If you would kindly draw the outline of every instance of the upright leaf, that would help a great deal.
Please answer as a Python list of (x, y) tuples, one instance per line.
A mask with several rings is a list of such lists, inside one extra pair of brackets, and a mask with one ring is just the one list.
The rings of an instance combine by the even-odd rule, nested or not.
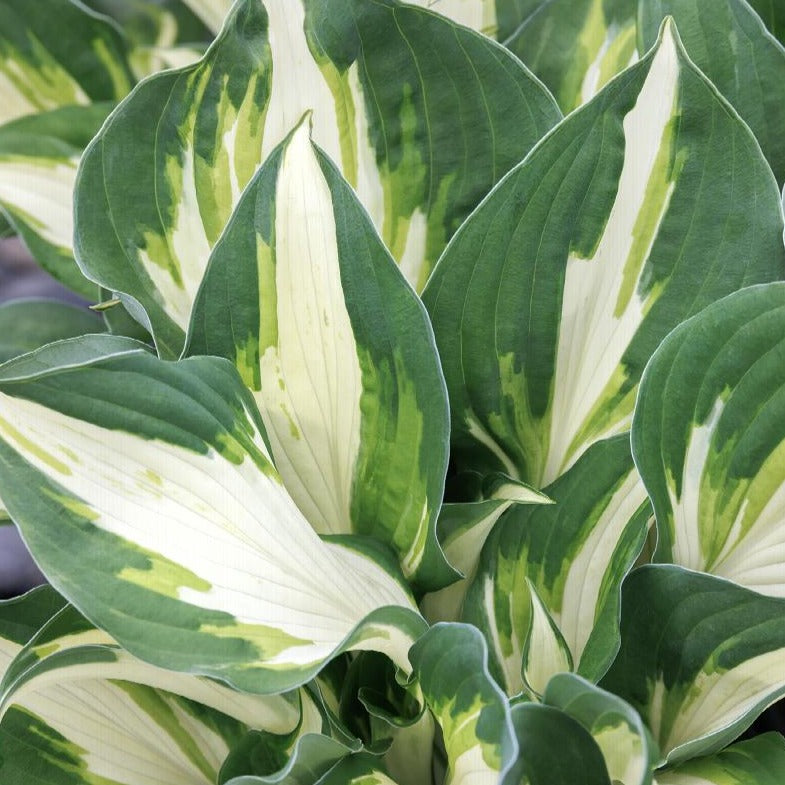
[(132, 340), (95, 336), (55, 344), (4, 365), (0, 379), (0, 495), (50, 582), (132, 653), (152, 663), (182, 671), (216, 677), (250, 692), (277, 692), (305, 682), (335, 653), (349, 648), (382, 649), (405, 671), (411, 670), (405, 653), (425, 626), (384, 553), (356, 541), (322, 542), (285, 491), (270, 459), (262, 425), (249, 394), (228, 361), (199, 357), (176, 363), (161, 362)]
[(7, 122), (16, 118), (69, 105), (86, 105), (94, 102), (115, 101), (125, 96), (132, 87), (134, 80), (127, 58), (126, 43), (121, 32), (105, 18), (90, 11), (79, 0), (1, 0), (0, 5), (0, 122)]
[(500, 468), (540, 488), (566, 471), (593, 441), (629, 429), (635, 393), (645, 363), (667, 333), (682, 320), (738, 287), (779, 278), (785, 269), (778, 186), (751, 133), (686, 56), (672, 24), (667, 23), (654, 50), (603, 89), (588, 105), (570, 115), (496, 188), (458, 232), (441, 259), (424, 294), (443, 363), (451, 403), (453, 456), (458, 466)]
[(313, 111), (314, 137), (352, 185), (408, 279), (420, 288), (449, 237), (487, 191), (561, 117), (549, 94), (518, 61), (494, 43), (443, 18), (392, 0), (240, 0), (204, 59), (196, 65), (146, 80), (119, 108), (88, 151), (79, 179), (76, 212), (79, 259), (92, 279), (142, 305), (162, 355), (179, 355), (195, 295), (212, 249), (258, 164), (279, 144), (307, 111)]
[(625, 582), (622, 596), (621, 650), (601, 685), (636, 707), (669, 762), (675, 763), (719, 750), (749, 726), (763, 709), (785, 693), (785, 600), (766, 597), (715, 577), (670, 565), (648, 565), (633, 572)]
[(233, 362), (256, 397), (277, 467), (288, 490), (312, 526), (322, 534), (365, 533), (390, 544), (398, 554), (405, 575), (420, 585), (437, 589), (453, 577), (436, 540), (435, 524), (442, 498), (449, 443), (449, 413), (442, 374), (426, 312), (382, 244), (364, 210), (338, 171), (309, 141), (307, 121), (302, 123), (265, 163), (243, 197), (224, 236), (215, 249), (194, 309), (188, 353), (224, 356)]
[(655, 41), (661, 21), (667, 14), (674, 18), (690, 57), (724, 95), (754, 132), (780, 184), (785, 180), (785, 142), (781, 130), (785, 122), (785, 48), (771, 35), (745, 0), (648, 0), (639, 4), (639, 36), (642, 47), (647, 48)]
[(626, 434), (594, 444), (565, 475), (544, 490), (555, 505), (515, 506), (500, 518), (481, 553), (479, 566), (464, 603), (463, 620), (477, 625), (489, 644), (491, 671), (511, 696), (524, 689), (524, 675), (535, 692), (542, 692), (550, 677), (572, 664), (579, 673), (592, 680), (600, 679), (612, 660), (619, 645), (618, 619), (621, 582), (637, 557), (646, 535), (650, 506), (633, 464)]
[(448, 764), (445, 785), (481, 785), (505, 774), (516, 758), (517, 746), (513, 735), (507, 700), (488, 672), (486, 646), (478, 631), (467, 625), (440, 623), (431, 628), (412, 648), (410, 656), (425, 701), (442, 729)]
[(632, 0), (541, 0), (533, 11), (504, 42), (505, 46), (521, 58), (550, 89), (556, 98), (562, 111), (567, 113), (589, 100), (613, 77), (637, 59), (636, 42), (636, 21), (637, 3)]
[(782, 524), (785, 513), (785, 282), (744, 289), (713, 305), (675, 330), (655, 353), (644, 375), (634, 420), (633, 447), (636, 461), (654, 505), (659, 536), (655, 559), (675, 562), (690, 568), (713, 573), (767, 594), (785, 597), (785, 535)]

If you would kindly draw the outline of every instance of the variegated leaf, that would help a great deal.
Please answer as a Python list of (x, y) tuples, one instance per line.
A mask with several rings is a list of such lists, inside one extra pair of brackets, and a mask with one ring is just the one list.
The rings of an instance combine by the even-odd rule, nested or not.
[(714, 576), (692, 572), (674, 565), (648, 565), (634, 571), (625, 581), (622, 595), (621, 646), (618, 656), (600, 685), (636, 708), (669, 762), (674, 764), (701, 755), (712, 754), (737, 737), (770, 704), (785, 693), (785, 600), (767, 597)]
[(517, 504), (547, 504), (553, 501), (537, 490), (499, 474), (491, 475), (491, 485), (485, 487), (487, 498), (470, 502), (445, 503), (441, 506), (437, 523), (437, 536), (449, 564), (463, 575), (461, 579), (438, 591), (427, 594), (420, 603), (425, 617), (431, 621), (459, 621), (466, 592), (475, 574), (483, 546), (495, 524), (505, 511)]
[(638, 59), (636, 47), (636, 0), (541, 0), (533, 11), (504, 42), (552, 91), (562, 110), (566, 113), (587, 102), (613, 77)]
[(626, 434), (594, 444), (565, 475), (544, 490), (555, 505), (517, 506), (504, 513), (490, 534), (480, 557), (479, 568), (464, 602), (463, 619), (481, 628), (489, 645), (491, 671), (511, 696), (524, 689), (522, 667), (527, 670), (535, 692), (541, 692), (549, 678), (571, 664), (585, 677), (595, 681), (601, 677), (617, 652), (620, 585), (639, 553), (645, 538), (651, 509), (633, 463)]
[(616, 696), (603, 690), (575, 675), (566, 673), (554, 676), (546, 687), (543, 699), (545, 704), (558, 708), (576, 720), (590, 733), (602, 752), (611, 782), (626, 785), (652, 785), (652, 772), (659, 763), (659, 753), (639, 715), (630, 705)]
[(508, 702), (488, 671), (486, 646), (480, 632), (468, 625), (450, 623), (439, 623), (427, 631), (410, 650), (410, 658), (425, 701), (442, 730), (448, 767), (444, 785), (481, 785), (503, 776), (516, 759), (517, 749), (511, 725)]
[(5, 212), (13, 229), (23, 240), (37, 261), (52, 275), (73, 291), (92, 301), (97, 297), (97, 287), (83, 276), (73, 259), (73, 191), (81, 152), (104, 121), (111, 108), (111, 104), (93, 104), (88, 106), (69, 106), (18, 119), (0, 127), (0, 211)]
[[(316, 733), (301, 734), (297, 732), (283, 737), (265, 733), (251, 732), (233, 751), (225, 761), (218, 778), (219, 785), (312, 785), (338, 762), (361, 749), (362, 745), (358, 742), (349, 746), (329, 736)], [(297, 741), (292, 745), (293, 737)]]
[(267, 18), (258, 0), (238, 3), (223, 31), (199, 64), (156, 75), (145, 81), (118, 107), (85, 153), (77, 186), (75, 211), (77, 257), (86, 274), (110, 290), (123, 293), (131, 311), (153, 331), (160, 354), (176, 357), (180, 352), (193, 301), (211, 249), (226, 224), (241, 193), (261, 160), (261, 138), (270, 90), (270, 52), (267, 40)]
[(96, 336), (57, 343), (4, 365), (0, 375), (0, 495), (50, 582), (134, 655), (164, 667), (219, 678), (249, 692), (277, 692), (308, 681), (334, 654), (347, 649), (378, 649), (388, 654), (405, 673), (411, 669), (405, 652), (425, 627), (385, 551), (350, 539), (324, 543), (296, 508), (271, 463), (262, 425), (253, 402), (233, 367), (225, 359), (194, 358), (177, 363), (159, 361), (133, 340)]
[(132, 46), (129, 51), (128, 58), (135, 76), (140, 79), (165, 68), (177, 68), (190, 65), (201, 57), (212, 35), (196, 15), (178, 0), (86, 0), (86, 4), (94, 10), (111, 17), (119, 24)]
[(53, 617), (8, 666), (0, 688), (0, 737), (4, 741), (0, 774), (8, 785), (35, 783), (69, 783), (81, 785), (178, 785), (182, 782), (212, 784), (223, 760), (248, 726), (282, 733), (301, 728), (303, 716), (297, 695), (255, 696), (238, 693), (211, 680), (174, 673), (137, 661), (69, 606)]
[(654, 355), (644, 375), (634, 420), (633, 445), (635, 459), (655, 507), (659, 537), (655, 558), (712, 573), (767, 594), (785, 597), (785, 532), (783, 528), (785, 506), (785, 282), (747, 288), (716, 303), (674, 331)]
[(785, 48), (766, 28), (746, 0), (648, 0), (640, 3), (639, 34), (641, 45), (647, 48), (655, 41), (662, 20), (667, 14), (674, 18), (690, 57), (724, 95), (754, 132), (780, 184), (785, 180), (785, 139), (781, 131), (785, 123)]
[(87, 105), (94, 102), (119, 100), (129, 92), (134, 81), (127, 59), (126, 43), (120, 30), (76, 0), (1, 0), (0, 5), (0, 123), (67, 105)]
[(104, 332), (105, 328), (101, 318), (86, 308), (51, 300), (39, 299), (22, 299), (3, 303), (0, 307), (0, 362), (36, 349), (46, 344), (57, 340)]
[(283, 140), (306, 111), (313, 111), (314, 138), (350, 182), (408, 279), (421, 288), (436, 258), (456, 228), (498, 179), (561, 117), (550, 95), (513, 56), (491, 41), (448, 20), (393, 0), (241, 0), (231, 13), (219, 37), (200, 64), (148, 79), (114, 114), (86, 155), (76, 195), (80, 262), (100, 284), (138, 302), (145, 309), (162, 355), (179, 354), (195, 296), (211, 251), (256, 166)]
[(612, 785), (601, 751), (588, 731), (576, 720), (556, 708), (535, 703), (518, 703), (510, 708), (511, 720), (519, 748), (517, 760), (505, 776), (500, 781), (502, 785), (605, 785)]
[(739, 287), (776, 279), (785, 271), (782, 212), (775, 180), (751, 132), (686, 56), (671, 22), (653, 51), (604, 88), (589, 104), (567, 117), (489, 196), (456, 235), (438, 265), (423, 296), (432, 318), (447, 382), (452, 412), (452, 457), (460, 467), (502, 469), (540, 488), (567, 470), (593, 441), (629, 429), (637, 383), (647, 360), (667, 333), (682, 320)]
[(657, 774), (654, 785), (780, 785), (785, 779), (785, 741), (780, 733), (769, 733), (733, 745), (712, 756), (696, 759)]
[(337, 764), (323, 777), (316, 781), (313, 785), (398, 785), (398, 782), (389, 776), (378, 759), (368, 754), (361, 754), (344, 759)]
[(187, 353), (230, 358), (254, 393), (271, 443), (272, 454), (287, 489), (315, 530), (321, 534), (361, 533), (391, 544), (398, 554), (405, 575), (421, 588), (439, 588), (454, 578), (436, 541), (435, 524), (443, 493), (449, 442), (449, 410), (439, 361), (426, 312), (389, 255), (350, 187), (331, 163), (310, 142), (305, 120), (267, 160), (239, 203), (231, 223), (215, 250), (195, 305)]

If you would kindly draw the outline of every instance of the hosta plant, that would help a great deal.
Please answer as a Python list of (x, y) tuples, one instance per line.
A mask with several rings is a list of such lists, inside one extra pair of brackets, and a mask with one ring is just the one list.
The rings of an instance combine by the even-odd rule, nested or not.
[(783, 239), (785, 61), (779, 5), (729, 0), (525, 2), (521, 0), (266, 0), (154, 2), (0, 1), (0, 201), (8, 226), (48, 270), (99, 310), (25, 300), (0, 306), (0, 499), (51, 584), (0, 604), (0, 776), (8, 785), (345, 785), (771, 785), (785, 781), (785, 741), (777, 734), (743, 736), (756, 717), (785, 693), (785, 250)]

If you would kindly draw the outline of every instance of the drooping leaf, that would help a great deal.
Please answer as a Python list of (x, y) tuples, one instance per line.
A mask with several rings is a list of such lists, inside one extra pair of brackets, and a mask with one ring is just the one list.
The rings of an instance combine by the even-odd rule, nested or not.
[(441, 728), (448, 762), (445, 785), (480, 785), (505, 774), (516, 758), (517, 749), (511, 726), (508, 702), (488, 671), (486, 645), (480, 633), (469, 625), (450, 623), (439, 623), (429, 629), (410, 650), (410, 658), (425, 701)]
[(355, 648), (384, 650), (406, 673), (410, 668), (405, 653), (425, 626), (386, 554), (356, 541), (323, 542), (302, 516), (283, 487), (269, 457), (262, 424), (249, 395), (232, 365), (216, 358), (194, 358), (177, 363), (161, 362), (134, 341), (104, 335), (56, 343), (4, 365), (0, 374), (0, 495), (50, 582), (136, 656), (168, 668), (217, 677), (249, 692), (277, 692), (305, 682), (336, 652)]
[(435, 526), (443, 491), (448, 456), (449, 414), (442, 373), (426, 312), (379, 239), (366, 214), (342, 176), (310, 142), (307, 122), (303, 122), (265, 163), (245, 193), (224, 236), (216, 246), (194, 309), (187, 353), (230, 358), (253, 391), (270, 440), (274, 460), (287, 489), (317, 533), (357, 533), (371, 535), (391, 545), (399, 555), (404, 574), (416, 585), (437, 589), (453, 577), (436, 540)]
[(51, 300), (39, 299), (25, 299), (10, 301), (0, 305), (0, 362), (36, 349), (46, 344), (57, 340), (104, 332), (105, 328), (100, 318), (86, 308)]
[(541, 488), (565, 471), (596, 440), (629, 429), (638, 380), (651, 353), (673, 327), (713, 301), (745, 285), (773, 280), (783, 275), (782, 215), (776, 183), (754, 137), (685, 55), (672, 24), (667, 24), (655, 49), (604, 88), (588, 105), (570, 115), (496, 188), (458, 232), (441, 259), (424, 294), (443, 363), (452, 410), (452, 457), (460, 467), (502, 469)]
[(134, 79), (127, 61), (126, 43), (119, 29), (75, 0), (1, 0), (0, 5), (0, 122), (4, 123), (20, 117), (69, 105), (86, 105), (94, 102), (115, 101), (125, 96), (133, 85)]
[(612, 785), (601, 751), (588, 731), (576, 720), (554, 707), (533, 703), (519, 703), (511, 707), (510, 714), (519, 749), (517, 760), (501, 781), (503, 785)]
[(674, 331), (655, 354), (645, 372), (634, 419), (633, 448), (636, 461), (654, 505), (659, 531), (655, 558), (718, 575), (766, 594), (785, 597), (785, 533), (782, 525), (785, 509), (785, 283), (772, 283), (740, 291), (713, 305)]
[(86, 106), (67, 106), (16, 120), (0, 126), (0, 211), (4, 212), (15, 232), (21, 237), (36, 260), (53, 276), (70, 289), (88, 299), (96, 299), (97, 287), (85, 278), (73, 259), (73, 190), (81, 153), (110, 111), (112, 104), (103, 103)]
[(218, 38), (199, 64), (148, 79), (118, 108), (86, 154), (77, 191), (78, 255), (86, 270), (105, 287), (135, 300), (147, 313), (161, 354), (179, 355), (194, 298), (213, 247), (258, 164), (283, 140), (305, 112), (313, 110), (314, 138), (351, 183), (408, 279), (420, 287), (453, 231), (491, 187), (561, 116), (549, 95), (520, 63), (496, 44), (445, 19), (393, 0), (265, 0), (240, 0)]
[(655, 785), (780, 785), (785, 779), (785, 742), (779, 733), (768, 733), (730, 746), (713, 756), (695, 759), (676, 767), (657, 774)]
[[(540, 693), (549, 679), (571, 661), (579, 673), (595, 681), (603, 675), (617, 651), (619, 639), (618, 623), (621, 582), (641, 550), (650, 513), (646, 494), (635, 469), (626, 434), (594, 444), (565, 475), (544, 490), (555, 505), (517, 506), (504, 513), (493, 529), (482, 552), (477, 573), (468, 591), (462, 620), (475, 624), (484, 634), (489, 645), (491, 671), (511, 696), (524, 689), (522, 666), (526, 668), (539, 686), (530, 685)], [(533, 599), (530, 586), (534, 587), (538, 596)], [(531, 659), (538, 651), (544, 656)], [(551, 630), (552, 621), (559, 632)], [(535, 635), (533, 647), (528, 642)]]
[(563, 112), (567, 113), (591, 99), (610, 79), (637, 60), (636, 41), (637, 0), (540, 0), (535, 9), (504, 42), (505, 46), (521, 58), (554, 94)]
[(675, 764), (691, 758), (716, 752), (746, 729), (765, 708), (785, 693), (785, 600), (767, 597), (719, 578), (672, 565), (648, 565), (635, 570), (625, 581), (622, 594), (621, 649), (600, 686), (626, 700), (639, 712), (668, 761)]
[[(126, 653), (108, 635), (96, 629), (69, 605), (47, 622), (7, 667), (0, 686), (0, 732), (3, 754), (0, 770), (4, 784), (67, 782), (77, 785), (93, 785), (97, 782), (124, 785), (178, 785), (184, 781), (212, 785), (219, 766), (249, 725), (283, 733), (301, 725), (298, 695), (257, 696), (241, 694), (210, 680), (174, 673), (140, 662)], [(15, 606), (19, 616), (28, 611), (26, 602)]]
[(781, 131), (785, 121), (785, 48), (771, 35), (745, 0), (648, 0), (639, 4), (640, 8), (638, 29), (641, 45), (647, 49), (655, 40), (662, 20), (667, 14), (674, 18), (689, 56), (724, 95), (754, 132), (780, 184), (785, 180), (785, 140)]
[(579, 722), (591, 735), (601, 750), (612, 783), (622, 783), (626, 785), (651, 785), (653, 768), (659, 764), (659, 753), (639, 715), (631, 706), (618, 697), (599, 688), (576, 675), (567, 673), (554, 676), (547, 686), (543, 698), (545, 704), (558, 708)]

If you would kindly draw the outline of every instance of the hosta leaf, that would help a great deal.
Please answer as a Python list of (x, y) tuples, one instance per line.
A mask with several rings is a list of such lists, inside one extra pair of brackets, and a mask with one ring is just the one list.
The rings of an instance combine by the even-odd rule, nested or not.
[(553, 707), (532, 703), (520, 703), (513, 706), (509, 712), (519, 747), (518, 757), (514, 765), (501, 781), (503, 785), (612, 785), (600, 750), (590, 734), (580, 723), (565, 713)]
[[(463, 619), (481, 628), (489, 644), (491, 671), (511, 696), (524, 688), (521, 671), (524, 661), (531, 678), (537, 672), (535, 691), (539, 693), (552, 675), (563, 669), (570, 659), (578, 672), (592, 680), (600, 679), (617, 651), (620, 585), (641, 550), (650, 513), (645, 491), (634, 468), (626, 434), (594, 444), (565, 475), (544, 490), (555, 505), (517, 506), (506, 512), (496, 524), (483, 549), (478, 570), (465, 600)], [(528, 642), (531, 634), (537, 637), (532, 649)], [(529, 586), (534, 586), (538, 597), (533, 599)], [(539, 651), (545, 655), (538, 660), (531, 659)], [(558, 635), (551, 630), (551, 620), (556, 624)], [(562, 653), (553, 658), (554, 646)]]
[[(225, 762), (220, 772), (218, 780), (219, 785), (311, 785), (339, 761), (357, 751), (360, 746), (359, 742), (351, 747), (331, 737), (315, 733), (309, 733), (298, 737), (292, 749), (291, 739), (298, 733), (275, 737), (270, 734), (252, 731), (240, 745), (254, 744), (243, 751), (239, 744)], [(244, 753), (248, 758), (243, 761), (239, 756)], [(238, 773), (241, 768), (245, 769), (245, 773)]]
[(86, 308), (50, 300), (40, 299), (26, 299), (12, 301), (0, 305), (0, 362), (36, 349), (46, 344), (57, 340), (104, 332), (105, 328), (100, 318)]
[(382, 649), (406, 672), (409, 668), (406, 652), (424, 626), (402, 584), (388, 572), (390, 560), (353, 541), (323, 543), (296, 508), (272, 465), (254, 404), (231, 364), (216, 358), (194, 358), (174, 364), (158, 360), (133, 341), (99, 335), (55, 344), (4, 365), (0, 377), (0, 495), (43, 570), (54, 586), (133, 654), (160, 666), (217, 677), (249, 692), (277, 692), (305, 682), (334, 654), (345, 649)]
[(255, 394), (277, 467), (290, 494), (318, 533), (367, 533), (394, 546), (406, 575), (418, 584), (438, 589), (453, 577), (436, 540), (435, 524), (442, 497), (449, 441), (449, 414), (444, 383), (427, 314), (384, 247), (356, 197), (334, 166), (311, 144), (304, 121), (268, 159), (246, 191), (224, 236), (216, 247), (194, 310), (188, 353), (218, 355), (231, 359)]
[(782, 564), (785, 553), (785, 459), (785, 282), (749, 288), (722, 300), (674, 331), (656, 352), (644, 376), (634, 421), (633, 447), (636, 460), (654, 504), (659, 534), (656, 560), (675, 562), (694, 569), (713, 573), (767, 594), (785, 597), (785, 574)]
[(257, 696), (240, 694), (213, 681), (185, 674), (177, 674), (140, 662), (119, 648), (111, 638), (93, 627), (71, 607), (66, 607), (42, 628), (12, 662), (3, 678), (0, 731), (4, 756), (0, 772), (9, 785), (57, 782), (130, 785), (178, 785), (184, 781), (211, 785), (224, 758), (249, 725), (285, 733), (301, 723), (297, 696)]
[(785, 180), (785, 142), (781, 130), (785, 122), (785, 49), (767, 30), (745, 0), (648, 0), (640, 3), (639, 38), (646, 49), (655, 41), (661, 20), (667, 15), (674, 17), (689, 56), (726, 97), (754, 132), (780, 184)]
[(502, 469), (541, 488), (566, 470), (593, 441), (629, 429), (635, 391), (646, 361), (666, 334), (683, 319), (741, 286), (777, 279), (783, 274), (782, 217), (777, 186), (753, 136), (706, 79), (687, 59), (670, 22), (655, 49), (562, 123), (489, 196), (456, 235), (438, 265), (423, 296), (433, 321), (451, 402), (453, 457), (458, 467)]
[(553, 502), (547, 496), (520, 483), (512, 482), (503, 475), (496, 475), (494, 486), (487, 488), (488, 498), (472, 502), (445, 503), (441, 506), (437, 523), (437, 535), (449, 564), (464, 577), (441, 590), (426, 595), (420, 604), (426, 618), (433, 621), (459, 621), (466, 592), (475, 574), (483, 546), (493, 527), (503, 513), (515, 504), (547, 504)]
[(207, 27), (215, 33), (219, 31), (232, 6), (232, 0), (181, 0), (185, 5), (204, 22)]
[(86, 105), (95, 102), (118, 100), (127, 94), (134, 81), (126, 56), (126, 43), (119, 29), (75, 0), (1, 0), (0, 5), (0, 122), (7, 122), (19, 117), (73, 104)]
[(778, 0), (748, 0), (749, 4), (758, 14), (770, 32), (782, 43), (785, 41), (785, 6)]
[(361, 754), (344, 759), (337, 764), (323, 777), (318, 780), (314, 785), (345, 785), (349, 783), (356, 785), (398, 785), (395, 781), (388, 776), (379, 760), (367, 754)]
[(48, 272), (72, 290), (89, 299), (96, 299), (97, 287), (85, 278), (73, 260), (73, 191), (81, 152), (103, 122), (111, 108), (111, 104), (94, 104), (86, 107), (69, 106), (12, 121), (0, 127), (0, 210), (4, 211), (16, 233), (20, 235), (35, 258)]
[(261, 158), (261, 135), (270, 86), (270, 54), (267, 42), (267, 20), (259, 2), (239, 2), (221, 35), (198, 64), (157, 75), (140, 84), (113, 114), (84, 155), (76, 195), (75, 220), (77, 225), (76, 254), (88, 275), (109, 289), (131, 295), (130, 305), (142, 304), (161, 354), (178, 355), (194, 296), (200, 283), (209, 253)]
[(546, 688), (543, 699), (546, 704), (560, 709), (580, 723), (592, 736), (602, 752), (611, 782), (626, 785), (652, 785), (652, 769), (658, 764), (659, 753), (639, 715), (630, 705), (616, 696), (601, 689), (575, 675), (566, 673), (555, 675)]
[(785, 600), (763, 596), (725, 580), (672, 565), (648, 565), (634, 571), (625, 581), (622, 599), (621, 650), (601, 685), (630, 703), (641, 715), (668, 761), (674, 763), (717, 751), (747, 728), (764, 708), (785, 693)]
[(4, 676), (8, 665), (39, 630), (66, 605), (66, 601), (49, 586), (43, 586), (34, 589), (21, 596), (8, 600), (0, 600), (0, 681)]
[(549, 94), (515, 58), (487, 39), (428, 12), (390, 0), (240, 0), (205, 58), (194, 67), (156, 76), (139, 87), (114, 114), (86, 155), (77, 193), (78, 254), (88, 273), (105, 287), (133, 298), (146, 310), (161, 354), (179, 354), (194, 297), (213, 247), (257, 164), (284, 139), (306, 111), (313, 111), (314, 138), (347, 177), (409, 279), (420, 287), (450, 235), (492, 185), (560, 118)]
[(510, 723), (509, 707), (506, 698), (492, 678), (487, 668), (487, 650), (480, 632), (468, 625), (449, 623), (439, 623), (427, 631), (410, 650), (410, 658), (426, 703), (442, 729), (448, 765), (445, 785), (481, 785), (503, 775), (515, 759), (516, 747)]
[(780, 785), (785, 777), (785, 742), (779, 733), (769, 733), (749, 740), (732, 745), (716, 755), (690, 761), (674, 768), (657, 774), (655, 785)]
[(520, 57), (550, 89), (565, 114), (591, 99), (610, 79), (637, 59), (636, 42), (636, 0), (540, 0), (536, 8), (504, 42), (505, 46)]

